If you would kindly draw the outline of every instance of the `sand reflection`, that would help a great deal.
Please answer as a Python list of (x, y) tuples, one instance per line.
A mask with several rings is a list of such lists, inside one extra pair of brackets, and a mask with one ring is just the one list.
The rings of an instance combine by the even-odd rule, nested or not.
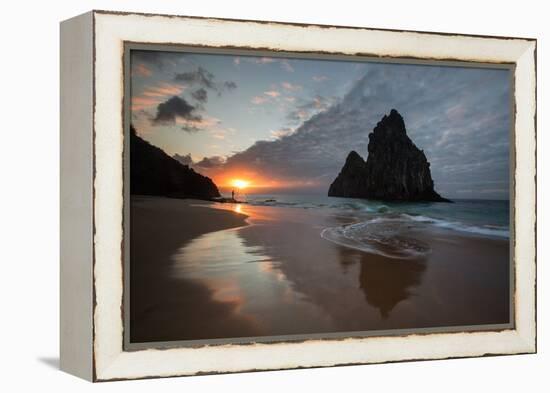
[(310, 330), (324, 329), (328, 326), (330, 319), (322, 310), (307, 300), (303, 294), (295, 290), (281, 269), (279, 261), (269, 256), (261, 245), (247, 245), (240, 235), (240, 228), (205, 234), (193, 240), (181, 248), (172, 258), (174, 262), (172, 274), (174, 278), (189, 279), (206, 285), (212, 293), (212, 299), (222, 303), (229, 302), (235, 305), (233, 311), (237, 316), (253, 320), (255, 325), (260, 327), (266, 334), (292, 334), (301, 333), (303, 329)]
[(401, 302), (408, 299), (415, 294), (414, 289), (421, 285), (423, 276), (426, 269), (426, 262), (424, 258), (402, 260), (385, 258), (375, 254), (367, 254), (362, 252), (341, 248), (341, 261), (343, 269), (347, 270), (349, 266), (356, 263), (359, 264), (359, 286), (363, 292), (366, 301), (371, 305), (378, 309), (382, 318), (387, 319), (394, 307)]

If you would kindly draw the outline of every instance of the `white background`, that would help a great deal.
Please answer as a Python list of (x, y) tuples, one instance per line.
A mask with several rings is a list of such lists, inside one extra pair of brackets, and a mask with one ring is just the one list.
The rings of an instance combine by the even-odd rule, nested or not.
[[(548, 329), (548, 289), (547, 270), (549, 229), (547, 201), (549, 189), (548, 172), (548, 136), (544, 122), (548, 103), (548, 79), (544, 72), (550, 65), (547, 49), (550, 44), (548, 14), (543, 1), (420, 1), (355, 1), (341, 0), (328, 2), (291, 0), (255, 1), (234, 0), (218, 1), (119, 0), (62, 2), (13, 0), (4, 2), (1, 13), (0, 86), (0, 267), (0, 392), (46, 389), (50, 391), (117, 391), (148, 392), (159, 389), (175, 391), (255, 391), (267, 392), (320, 391), (392, 391), (405, 390), (409, 392), (548, 391), (550, 384), (550, 342), (545, 333)], [(92, 9), (100, 9), (312, 23), (493, 35), (538, 37), (538, 314), (539, 354), (529, 355), (302, 370), (91, 384), (58, 371), (58, 345), (59, 167), (59, 77), (59, 22)]]

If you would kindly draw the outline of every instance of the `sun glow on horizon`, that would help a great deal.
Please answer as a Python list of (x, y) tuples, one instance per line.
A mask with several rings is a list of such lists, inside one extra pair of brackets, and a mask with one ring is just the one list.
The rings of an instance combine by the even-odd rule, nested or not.
[(231, 185), (239, 189), (243, 189), (247, 188), (250, 184), (250, 181), (239, 179), (234, 179), (231, 181)]

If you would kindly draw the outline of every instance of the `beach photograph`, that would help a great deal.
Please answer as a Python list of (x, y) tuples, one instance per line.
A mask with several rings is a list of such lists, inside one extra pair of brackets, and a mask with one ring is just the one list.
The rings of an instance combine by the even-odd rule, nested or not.
[(511, 69), (505, 66), (407, 62), (349, 58), (315, 58), (235, 52), (217, 53), (169, 48), (131, 49), (129, 59), (125, 182), (127, 186), (125, 228), (129, 249), (125, 302), (128, 315), (125, 331), (129, 344), (280, 341), (447, 331), (507, 329), (513, 321), (510, 207), (510, 136), (513, 119)]

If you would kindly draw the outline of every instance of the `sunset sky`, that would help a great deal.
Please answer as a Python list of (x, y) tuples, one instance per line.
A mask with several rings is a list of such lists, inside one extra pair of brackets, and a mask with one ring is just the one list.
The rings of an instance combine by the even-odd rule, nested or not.
[(328, 187), (341, 168), (350, 150), (355, 150), (367, 159), (368, 135), (379, 120), (394, 107), (403, 115), (409, 136), (418, 147), (424, 150), (430, 163), (436, 189), (442, 195), (452, 198), (508, 199), (508, 169), (511, 89), (508, 70), (319, 60), (149, 51), (131, 51), (131, 100), (132, 122), (140, 136), (201, 173), (211, 177), (222, 189), (231, 187), (236, 179), (248, 182), (250, 192), (297, 192), (326, 194)]

